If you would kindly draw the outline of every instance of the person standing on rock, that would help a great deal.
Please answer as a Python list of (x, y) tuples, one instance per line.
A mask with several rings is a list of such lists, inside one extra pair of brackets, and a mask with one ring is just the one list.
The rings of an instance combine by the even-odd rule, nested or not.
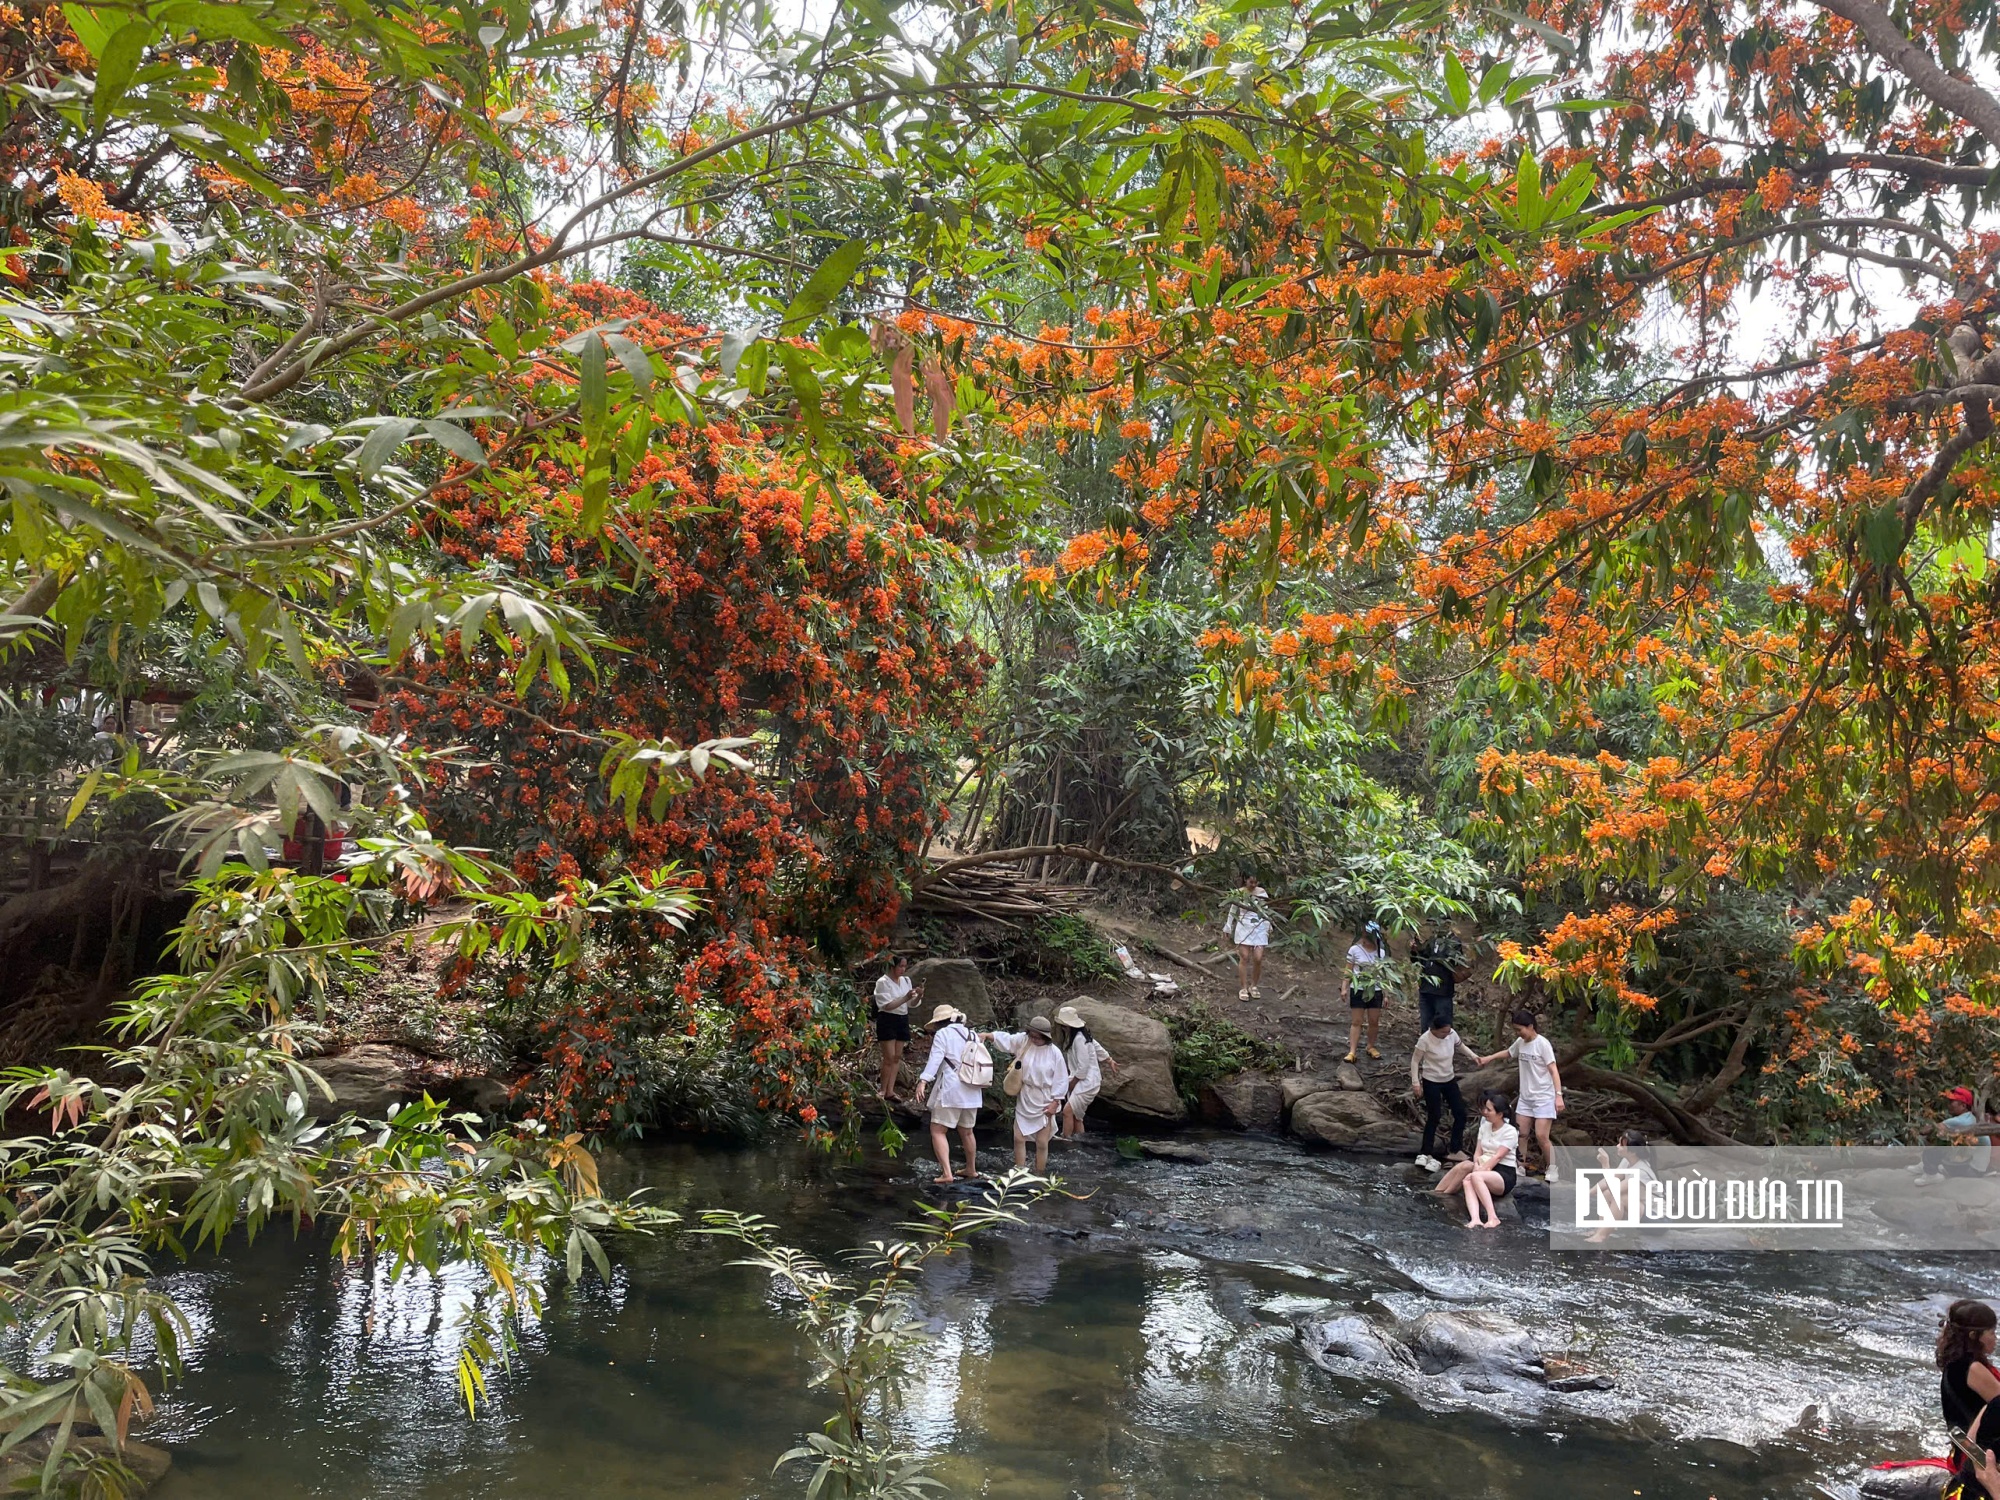
[(888, 970), (874, 985), (875, 1029), (881, 1055), (879, 1093), (887, 1103), (899, 1103), (896, 1093), (899, 1072), (905, 1049), (911, 1037), (910, 1008), (917, 988), (907, 976), (908, 962), (903, 956), (891, 955)]
[(1456, 1055), (1461, 1051), (1478, 1060), (1451, 1025), (1449, 1015), (1436, 1020), (1418, 1039), (1411, 1056), (1411, 1092), (1425, 1103), (1426, 1118), (1417, 1165), (1428, 1171), (1442, 1171), (1443, 1164), (1435, 1150), (1437, 1130), (1443, 1109), (1448, 1106), (1452, 1122), (1443, 1155), (1448, 1156), (1459, 1152), (1467, 1120), (1467, 1110), (1455, 1072)]
[(1062, 1051), (1054, 1044), (1052, 1024), (1044, 1017), (1036, 1015), (1022, 1032), (991, 1032), (982, 1036), (1013, 1056), (1013, 1068), (1020, 1071), (1018, 1092), (1010, 1082), (1008, 1091), (1015, 1094), (1014, 1161), (1017, 1168), (1026, 1164), (1026, 1144), (1033, 1140), (1036, 1150), (1035, 1173), (1046, 1174), (1050, 1141), (1057, 1114), (1071, 1083), (1070, 1069)]
[(1432, 932), (1413, 949), (1411, 956), (1418, 968), (1418, 999), (1420, 1027), (1423, 1032), (1430, 1032), (1440, 1020), (1449, 1027), (1454, 1019), (1456, 985), (1472, 973), (1472, 959), (1455, 933), (1446, 930)]
[(1554, 1120), (1565, 1108), (1562, 1084), (1552, 1043), (1539, 1033), (1536, 1014), (1526, 1009), (1516, 1009), (1510, 1018), (1517, 1031), (1517, 1038), (1506, 1050), (1478, 1058), (1481, 1066), (1496, 1061), (1503, 1056), (1513, 1056), (1519, 1063), (1519, 1096), (1516, 1117), (1524, 1134), (1532, 1132), (1549, 1181), (1554, 1182), (1558, 1175), (1552, 1158), (1551, 1137)]
[(1350, 1045), (1344, 1059), (1348, 1064), (1356, 1063), (1365, 1019), (1367, 1055), (1374, 1060), (1382, 1057), (1377, 1045), (1381, 1013), (1384, 1002), (1383, 982), (1378, 967), (1388, 958), (1386, 941), (1379, 923), (1369, 921), (1357, 941), (1347, 951), (1350, 1018)]
[(1253, 871), (1245, 875), (1243, 885), (1229, 905), (1225, 918), (1225, 929), (1239, 954), (1239, 1000), (1261, 998), (1261, 973), (1266, 950), (1270, 943), (1272, 930), (1268, 892), (1260, 886)]
[(1117, 1065), (1109, 1051), (1095, 1040), (1081, 1014), (1072, 1006), (1063, 1006), (1054, 1018), (1061, 1031), (1059, 1041), (1072, 1079), (1063, 1107), (1063, 1139), (1079, 1139), (1084, 1135), (1087, 1110), (1100, 1091), (1102, 1080), (1101, 1069), (1107, 1067), (1116, 1073)]
[(975, 1126), (985, 1089), (992, 1079), (992, 1059), (968, 1025), (963, 1014), (942, 1003), (934, 1011), (925, 1029), (933, 1038), (921, 1081), (927, 1088), (931, 1139), (940, 1170), (939, 1184), (949, 1184), (955, 1180), (951, 1164), (949, 1135), (957, 1130), (965, 1159), (965, 1180), (977, 1180)]

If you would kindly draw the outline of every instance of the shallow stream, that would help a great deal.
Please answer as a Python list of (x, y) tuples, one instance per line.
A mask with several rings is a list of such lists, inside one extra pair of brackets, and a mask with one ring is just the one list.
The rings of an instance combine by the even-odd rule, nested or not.
[[(1552, 1254), (1535, 1219), (1475, 1236), (1383, 1162), (1313, 1155), (1274, 1140), (1196, 1139), (1210, 1163), (1128, 1162), (1098, 1143), (1059, 1153), (1057, 1168), (1077, 1195), (935, 1270), (922, 1302), (935, 1335), (900, 1421), (909, 1445), (934, 1454), (954, 1494), (1020, 1500), (1181, 1500), (1185, 1497), (1708, 1497), (1739, 1500), (1850, 1494), (1865, 1463), (1935, 1450), (1941, 1438), (1928, 1344), (1950, 1297), (2000, 1293), (2000, 1269), (1988, 1258), (1909, 1260), (1827, 1254), (1737, 1256)], [(463, 1414), (454, 1377), (462, 1286), (410, 1281), (396, 1287), (340, 1267), (318, 1246), (273, 1238), (175, 1278), (198, 1323), (189, 1371), (146, 1436), (173, 1448), (177, 1465), (156, 1500), (441, 1500), (445, 1497), (730, 1500), (803, 1493), (772, 1461), (826, 1417), (796, 1335), (764, 1283), (717, 1242), (678, 1236), (623, 1246), (613, 1282), (557, 1292), (477, 1420)], [(1618, 1383), (1609, 1393), (1454, 1399), (1330, 1376), (1305, 1359), (1289, 1319), (1324, 1303), (1407, 1316), (1450, 1303), (1501, 1312)], [(929, 1174), (915, 1159), (840, 1165), (802, 1150), (659, 1146), (632, 1153), (614, 1170), (674, 1207), (754, 1210), (778, 1222), (794, 1243), (826, 1255), (892, 1232)]]

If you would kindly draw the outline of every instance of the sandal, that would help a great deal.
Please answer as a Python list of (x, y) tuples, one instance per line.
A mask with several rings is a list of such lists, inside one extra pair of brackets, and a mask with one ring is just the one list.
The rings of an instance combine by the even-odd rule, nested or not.
[(1374, 1045), (1370, 1045), (1366, 1049), (1368, 1057), (1379, 1061), (1382, 1055)]
[(1350, 1050), (1343, 1059), (1344, 1063), (1352, 1064), (1357, 1061), (1357, 1056), (1355, 1052)]
[(1238, 992), (1238, 997), (1240, 1001), (1247, 1001), (1252, 996), (1252, 991), (1246, 988), (1240, 988)]
[(1261, 989), (1256, 986), (1252, 986), (1248, 992), (1247, 998), (1252, 998), (1254, 999), (1261, 998)]

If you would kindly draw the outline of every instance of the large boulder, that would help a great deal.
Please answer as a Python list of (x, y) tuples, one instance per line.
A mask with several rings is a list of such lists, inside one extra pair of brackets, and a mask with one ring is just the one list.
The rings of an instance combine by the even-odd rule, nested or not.
[(1287, 1117), (1299, 1101), (1312, 1095), (1340, 1087), (1335, 1079), (1314, 1074), (1295, 1073), (1283, 1075), (1278, 1079), (1283, 1114)]
[(1214, 1125), (1234, 1130), (1274, 1132), (1281, 1128), (1284, 1116), (1284, 1098), (1280, 1083), (1269, 1074), (1253, 1072), (1241, 1072), (1220, 1080), (1203, 1090), (1201, 1104), (1204, 1119)]
[(1311, 1094), (1296, 1101), (1289, 1114), (1292, 1133), (1325, 1146), (1393, 1151), (1403, 1149), (1412, 1133), (1408, 1123), (1392, 1113), (1371, 1094), (1331, 1090)]
[(975, 1029), (989, 1030), (996, 1024), (996, 1014), (982, 975), (973, 961), (961, 958), (928, 958), (913, 964), (908, 975), (921, 992), (922, 999), (912, 1005), (912, 1025), (920, 1028), (938, 1004), (948, 1004), (963, 1012)]
[(367, 1117), (382, 1117), (393, 1104), (412, 1102), (424, 1092), (419, 1077), (420, 1060), (405, 1051), (384, 1044), (361, 1044), (339, 1054), (313, 1060), (307, 1065), (324, 1080), (335, 1095), (331, 1103), (315, 1090), (306, 1101), (309, 1112), (320, 1118), (333, 1118), (349, 1113)]
[(1424, 1313), (1404, 1330), (1404, 1340), (1427, 1373), (1461, 1376), (1470, 1374), (1542, 1382), (1546, 1377), (1544, 1358), (1529, 1332), (1501, 1315), (1468, 1309), (1450, 1309)]
[[(1181, 1124), (1187, 1112), (1172, 1075), (1173, 1043), (1165, 1023), (1129, 1008), (1079, 995), (1068, 1002), (1077, 1010), (1094, 1037), (1110, 1052), (1118, 1067), (1104, 1069), (1100, 1095), (1091, 1108), (1092, 1116), (1120, 1124), (1144, 1128)], [(1020, 1025), (1039, 1012), (1053, 1019), (1056, 1006), (1046, 1001), (1025, 1003), (1015, 1024)]]
[(1416, 1360), (1394, 1333), (1362, 1313), (1347, 1313), (1331, 1317), (1306, 1320), (1297, 1326), (1301, 1342), (1309, 1358), (1324, 1370), (1337, 1375), (1385, 1376), (1407, 1382), (1419, 1372)]

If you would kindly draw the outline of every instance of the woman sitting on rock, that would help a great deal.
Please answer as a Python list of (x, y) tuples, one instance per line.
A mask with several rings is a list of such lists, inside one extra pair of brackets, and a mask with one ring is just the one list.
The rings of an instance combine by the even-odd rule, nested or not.
[(1454, 1166), (1432, 1190), (1440, 1196), (1462, 1191), (1468, 1214), (1468, 1228), (1499, 1228), (1496, 1202), (1511, 1193), (1517, 1180), (1519, 1132), (1507, 1119), (1508, 1100), (1502, 1095), (1489, 1091), (1483, 1095), (1477, 1142), (1471, 1160)]

